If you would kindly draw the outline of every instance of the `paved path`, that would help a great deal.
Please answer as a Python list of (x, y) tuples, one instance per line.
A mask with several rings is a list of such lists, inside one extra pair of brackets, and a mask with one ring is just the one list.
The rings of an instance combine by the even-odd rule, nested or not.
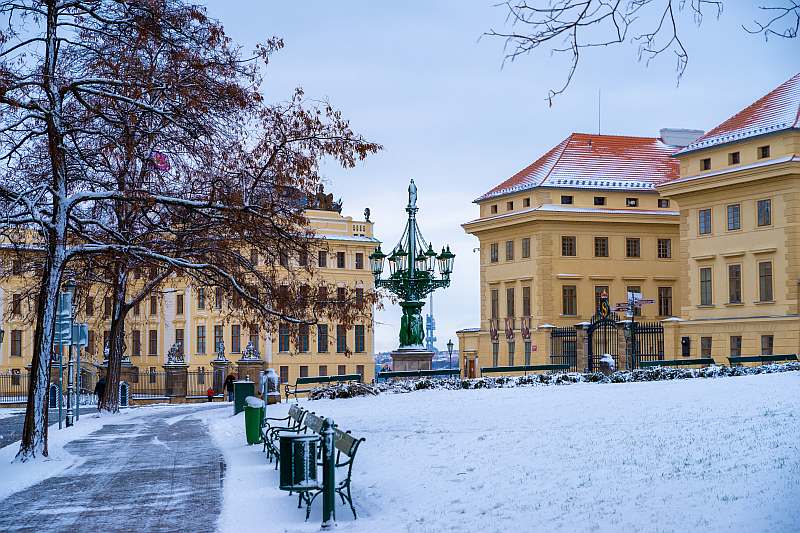
[(124, 532), (137, 531), (146, 532), (213, 531), (221, 508), (224, 461), (203, 424), (192, 418), (192, 407), (164, 408), (148, 409), (147, 414), (135, 415), (105, 426), (84, 438), (73, 441), (65, 446), (65, 450), (84, 459), (82, 464), (0, 501), (0, 531), (9, 533), (36, 532)]
[[(0, 418), (0, 448), (1, 448), (21, 439), (24, 422), (24, 409), (14, 409), (20, 413)], [(48, 416), (50, 424), (50, 431), (57, 431), (58, 419), (58, 409), (51, 409)], [(96, 412), (96, 407), (92, 406), (81, 406), (80, 413), (81, 417), (90, 415)], [(0, 409), (0, 415), (5, 415)]]

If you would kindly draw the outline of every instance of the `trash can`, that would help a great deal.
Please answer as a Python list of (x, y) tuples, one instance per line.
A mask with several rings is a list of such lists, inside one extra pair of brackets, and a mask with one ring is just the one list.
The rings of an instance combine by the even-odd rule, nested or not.
[(250, 381), (234, 381), (233, 385), (234, 387), (234, 415), (244, 410), (245, 400), (248, 396), (255, 396), (255, 383)]
[(319, 488), (317, 465), (317, 446), (320, 441), (318, 435), (306, 435), (293, 432), (279, 432), (280, 467), (279, 488), (286, 491), (301, 492)]
[(264, 402), (259, 398), (252, 396), (248, 396), (245, 401), (244, 413), (246, 437), (248, 445), (256, 444), (261, 442), (261, 424), (264, 417)]

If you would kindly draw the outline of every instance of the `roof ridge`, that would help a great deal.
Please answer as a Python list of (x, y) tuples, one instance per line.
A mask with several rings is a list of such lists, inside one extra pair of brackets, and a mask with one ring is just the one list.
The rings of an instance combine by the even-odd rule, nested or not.
[(573, 131), (568, 137), (563, 140), (555, 147), (562, 146), (557, 158), (550, 166), (545, 175), (538, 183), (537, 186), (541, 186), (551, 174), (563, 157), (569, 145), (569, 142), (575, 134)]
[(574, 132), (569, 136), (576, 135), (582, 135), (596, 137), (601, 137), (622, 138), (631, 139), (654, 140), (661, 140), (661, 138), (656, 136), (645, 136), (631, 135), (609, 134), (599, 134), (578, 132)]

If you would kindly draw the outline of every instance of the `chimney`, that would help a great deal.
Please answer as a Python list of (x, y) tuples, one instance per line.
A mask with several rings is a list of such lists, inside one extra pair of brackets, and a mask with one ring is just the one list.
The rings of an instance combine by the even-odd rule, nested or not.
[(678, 147), (683, 147), (687, 146), (702, 136), (705, 132), (703, 130), (672, 128), (662, 128), (659, 133), (661, 139), (665, 144)]

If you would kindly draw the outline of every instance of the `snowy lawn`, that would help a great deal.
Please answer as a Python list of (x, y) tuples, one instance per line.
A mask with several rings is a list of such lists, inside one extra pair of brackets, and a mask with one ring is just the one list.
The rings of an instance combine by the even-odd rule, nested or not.
[[(596, 384), (480, 390), (437, 390), (341, 400), (301, 401), (302, 405), (322, 415), (333, 417), (340, 427), (366, 439), (357, 456), (353, 476), (353, 496), (360, 519), (354, 522), (347, 506), (337, 505), (338, 530), (351, 532), (530, 531), (800, 531), (800, 451), (800, 372), (727, 378), (618, 384)], [(230, 409), (201, 411), (226, 458), (225, 501), (218, 528), (224, 532), (255, 531), (314, 531), (319, 528), (321, 501), (316, 501), (308, 524), (295, 499), (277, 489), (278, 476), (257, 447), (245, 445), (242, 414), (232, 417)], [(284, 416), (289, 405), (271, 406), (269, 416)]]

